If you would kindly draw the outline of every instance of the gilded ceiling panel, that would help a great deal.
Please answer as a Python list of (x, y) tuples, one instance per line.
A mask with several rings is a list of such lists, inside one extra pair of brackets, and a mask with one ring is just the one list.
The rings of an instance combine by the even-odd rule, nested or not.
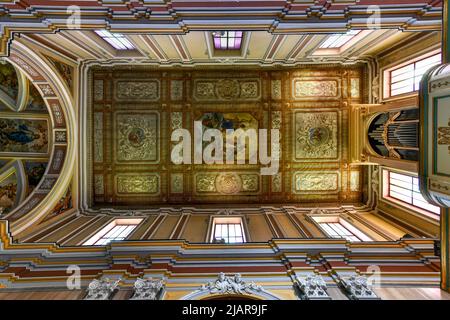
[[(178, 70), (158, 70), (144, 67), (126, 68), (94, 68), (89, 75), (91, 88), (88, 117), (88, 170), (89, 180), (87, 193), (90, 206), (97, 207), (170, 205), (177, 204), (242, 204), (246, 203), (353, 202), (360, 202), (362, 173), (358, 167), (351, 167), (348, 162), (348, 104), (362, 102), (361, 71), (357, 68), (334, 67), (308, 68), (278, 71), (214, 69), (184, 71)], [(280, 161), (273, 174), (262, 174), (262, 169), (272, 164), (263, 162), (261, 141), (267, 141), (267, 156), (271, 156), (271, 148), (277, 142), (271, 132), (276, 129), (280, 132)], [(227, 150), (237, 146), (240, 138), (244, 141), (244, 162), (240, 164), (238, 147), (228, 153), (235, 158), (229, 163)], [(172, 140), (172, 133), (184, 128), (190, 139)], [(216, 129), (216, 137), (208, 139), (204, 136), (211, 129)], [(228, 129), (236, 133), (233, 142), (227, 140)], [(258, 140), (248, 140), (252, 129)], [(205, 161), (206, 149), (214, 161)], [(200, 159), (195, 158), (196, 148), (200, 148)], [(267, 135), (260, 136), (261, 129), (267, 129)], [(200, 147), (195, 144), (200, 133)], [(251, 154), (256, 156), (256, 162), (252, 162)]]

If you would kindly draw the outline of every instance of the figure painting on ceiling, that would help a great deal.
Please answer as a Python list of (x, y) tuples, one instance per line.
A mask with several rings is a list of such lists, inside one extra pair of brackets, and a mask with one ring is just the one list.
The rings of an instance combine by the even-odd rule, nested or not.
[(17, 191), (17, 179), (15, 174), (12, 174), (1, 182), (0, 183), (0, 215), (6, 214), (11, 211), (15, 204), (16, 197)]
[(14, 67), (10, 64), (4, 61), (0, 60), (0, 90), (7, 94), (12, 99), (16, 100), (19, 90), (19, 85), (17, 76)]
[(202, 116), (201, 120), (203, 125), (206, 129), (218, 129), (222, 131), (225, 137), (226, 129), (232, 129), (236, 130), (241, 129), (245, 130), (252, 129), (258, 129), (258, 122), (251, 114), (247, 113), (218, 113), (214, 112), (212, 113), (206, 113)]
[(30, 85), (29, 88), (29, 95), (26, 110), (29, 111), (43, 112), (47, 112), (46, 104), (45, 103), (41, 95), (34, 85)]
[[(226, 147), (226, 130), (230, 129), (235, 130), (241, 129), (245, 131), (249, 129), (258, 130), (258, 122), (251, 114), (247, 113), (224, 113), (212, 112), (212, 113), (204, 113), (200, 120), (202, 120), (203, 130), (212, 129), (217, 129), (221, 131), (224, 139), (224, 144)], [(248, 140), (246, 143), (246, 159), (249, 159), (248, 152), (249, 149), (248, 144)], [(208, 143), (210, 142), (204, 142), (204, 148)], [(236, 138), (240, 137), (237, 133)], [(235, 148), (235, 154), (237, 151)]]
[(27, 161), (24, 166), (28, 181), (28, 193), (30, 193), (36, 188), (45, 172), (47, 166), (47, 162), (31, 162)]
[(46, 120), (33, 120), (11, 119), (0, 119), (0, 152), (11, 153), (47, 153), (48, 147), (48, 126)]
[(50, 213), (44, 218), (42, 222), (48, 221), (49, 220), (54, 217), (63, 213), (72, 208), (73, 208), (72, 197), (71, 188), (69, 187), (65, 195), (61, 198), (53, 209), (51, 213)]

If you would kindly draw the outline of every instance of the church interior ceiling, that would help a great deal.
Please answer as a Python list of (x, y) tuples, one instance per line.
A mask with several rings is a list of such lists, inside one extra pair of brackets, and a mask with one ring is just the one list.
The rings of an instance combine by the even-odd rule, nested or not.
[(52, 140), (50, 128), (50, 119), (45, 102), (38, 90), (26, 77), (21, 71), (6, 61), (0, 60), (0, 215), (5, 215), (15, 209), (28, 198), (41, 182), (48, 165)]
[[(87, 172), (89, 176), (87, 187), (88, 201), (93, 208), (171, 204), (235, 204), (333, 202), (356, 203), (361, 201), (363, 172), (361, 167), (349, 165), (348, 148), (348, 108), (351, 103), (361, 103), (363, 98), (362, 70), (358, 67), (329, 66), (329, 67), (265, 71), (250, 69), (239, 71), (231, 69), (210, 69), (187, 71), (163, 71), (143, 67), (100, 67), (91, 69), (89, 76), (88, 121)], [(171, 133), (176, 129), (185, 128), (193, 135), (195, 121), (201, 121), (203, 129), (214, 128), (224, 133), (227, 129), (279, 129), (281, 134), (280, 163), (278, 173), (273, 175), (261, 175), (261, 164), (204, 164), (174, 164), (170, 156), (175, 144), (171, 139)]]

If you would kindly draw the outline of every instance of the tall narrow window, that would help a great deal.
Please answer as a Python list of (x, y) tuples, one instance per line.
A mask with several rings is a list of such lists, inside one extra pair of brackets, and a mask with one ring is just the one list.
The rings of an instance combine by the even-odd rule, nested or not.
[(420, 192), (418, 178), (413, 176), (398, 173), (387, 170), (384, 170), (384, 180), (385, 188), (384, 197), (390, 199), (394, 199), (410, 207), (414, 208), (418, 208), (434, 214), (439, 215), (440, 213), (440, 208), (429, 203), (425, 200)]
[(216, 243), (225, 243), (229, 244), (238, 243), (245, 243), (245, 236), (244, 236), (242, 220), (240, 217), (234, 217), (232, 218), (214, 218), (213, 224), (211, 242)]
[(82, 245), (106, 245), (113, 241), (118, 241), (125, 240), (130, 234), (139, 224), (143, 219), (116, 219), (98, 232)]
[(394, 96), (407, 93), (413, 92), (419, 90), (421, 80), (426, 71), (432, 67), (441, 63), (441, 55), (442, 54), (438, 53), (408, 64), (390, 71), (390, 96)]
[(123, 35), (119, 33), (112, 33), (106, 30), (95, 30), (96, 34), (98, 35), (116, 49), (119, 50), (131, 50), (135, 49), (134, 45)]
[(319, 48), (323, 49), (340, 48), (346, 44), (362, 31), (358, 30), (351, 30), (346, 33), (342, 34), (335, 34), (330, 36), (321, 44)]
[(242, 31), (217, 31), (212, 33), (214, 42), (214, 48), (218, 50), (240, 50), (241, 48), (242, 43), (243, 33)]

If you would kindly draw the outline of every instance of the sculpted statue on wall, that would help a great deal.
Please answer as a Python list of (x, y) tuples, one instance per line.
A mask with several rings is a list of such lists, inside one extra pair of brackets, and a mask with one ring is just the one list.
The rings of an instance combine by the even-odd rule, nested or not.
[(103, 278), (99, 280), (95, 278), (88, 286), (87, 290), (87, 294), (83, 300), (108, 300), (112, 294), (118, 286), (120, 280), (114, 281), (107, 278)]
[(262, 290), (262, 287), (257, 285), (253, 282), (246, 282), (242, 279), (240, 274), (236, 274), (232, 277), (227, 277), (224, 273), (220, 273), (215, 281), (210, 282), (202, 286), (201, 290), (209, 291), (212, 294), (251, 294)]

